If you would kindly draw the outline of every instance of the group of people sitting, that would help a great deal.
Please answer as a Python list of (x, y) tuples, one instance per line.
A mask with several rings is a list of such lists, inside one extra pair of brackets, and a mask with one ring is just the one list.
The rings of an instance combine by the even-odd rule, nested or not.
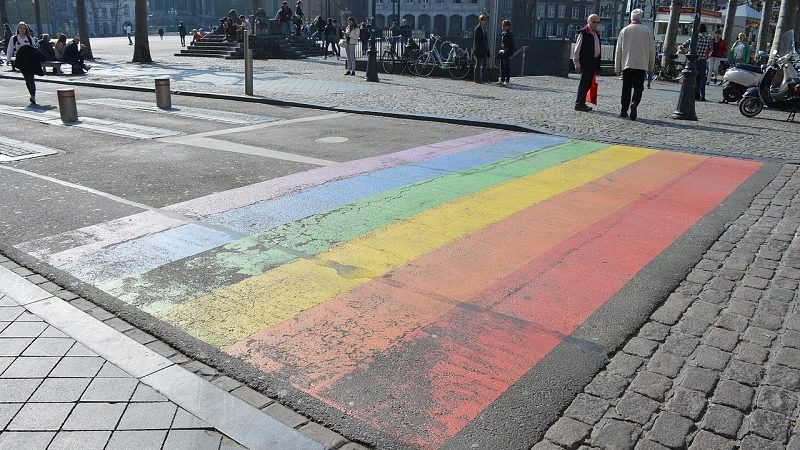
[[(85, 64), (84, 60), (83, 49), (78, 36), (73, 37), (69, 43), (65, 34), (59, 33), (55, 43), (51, 38), (49, 34), (45, 33), (37, 39), (28, 32), (28, 36), (24, 33), (21, 35), (24, 39), (12, 34), (10, 26), (7, 23), (3, 25), (4, 33), (4, 38), (3, 47), (6, 51), (6, 64), (12, 66), (12, 71), (16, 70), (13, 59), (17, 51), (22, 40), (28, 45), (35, 47), (41, 56), (39, 59), (43, 62), (58, 62), (70, 64), (73, 67), (72, 74), (84, 74), (91, 69), (90, 65)], [(17, 28), (28, 30), (27, 26)]]

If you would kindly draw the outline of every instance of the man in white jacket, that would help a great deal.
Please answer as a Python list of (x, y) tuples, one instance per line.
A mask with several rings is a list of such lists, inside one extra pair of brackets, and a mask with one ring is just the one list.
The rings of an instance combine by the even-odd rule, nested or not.
[[(637, 109), (643, 93), (646, 74), (654, 69), (656, 51), (654, 37), (651, 29), (642, 24), (643, 14), (642, 9), (634, 9), (631, 13), (631, 24), (621, 30), (617, 42), (615, 58), (615, 71), (617, 75), (622, 74), (623, 80), (620, 117), (628, 117), (632, 120), (637, 120)], [(631, 99), (631, 89), (634, 91)], [(630, 116), (627, 112), (630, 107)]]

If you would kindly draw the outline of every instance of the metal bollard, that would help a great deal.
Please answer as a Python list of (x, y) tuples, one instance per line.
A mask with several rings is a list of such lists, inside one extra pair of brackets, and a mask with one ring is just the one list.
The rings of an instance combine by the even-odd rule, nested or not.
[(62, 89), (57, 89), (57, 96), (58, 100), (60, 117), (63, 122), (73, 122), (78, 120), (78, 116), (74, 89), (70, 88), (64, 88)]
[(157, 107), (161, 109), (171, 109), (170, 77), (160, 77), (155, 79), (155, 87), (156, 99)]

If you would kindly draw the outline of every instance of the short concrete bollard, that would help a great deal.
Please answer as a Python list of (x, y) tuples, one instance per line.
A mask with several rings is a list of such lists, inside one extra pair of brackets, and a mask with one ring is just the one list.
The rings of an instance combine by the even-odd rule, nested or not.
[(78, 120), (78, 116), (74, 89), (70, 88), (64, 88), (62, 89), (57, 89), (57, 96), (58, 100), (60, 117), (63, 122), (73, 122)]
[(166, 77), (160, 77), (155, 79), (155, 85), (156, 99), (157, 107), (161, 109), (171, 109), (171, 103), (170, 78)]

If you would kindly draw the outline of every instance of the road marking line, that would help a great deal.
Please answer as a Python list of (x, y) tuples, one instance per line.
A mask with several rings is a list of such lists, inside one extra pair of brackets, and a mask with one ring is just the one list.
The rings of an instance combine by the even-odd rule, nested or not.
[(350, 114), (348, 113), (336, 112), (338, 113), (327, 114), (316, 116), (307, 117), (270, 122), (222, 130), (212, 131), (188, 135), (185, 137), (208, 137), (258, 130), (269, 127), (280, 126), (291, 124), (308, 122), (341, 118)]
[(206, 137), (188, 136), (186, 137), (177, 137), (160, 139), (161, 141), (210, 149), (263, 157), (280, 160), (297, 162), (319, 166), (330, 166), (340, 164), (339, 162), (321, 159), (285, 152), (278, 151), (239, 143), (234, 143)]

